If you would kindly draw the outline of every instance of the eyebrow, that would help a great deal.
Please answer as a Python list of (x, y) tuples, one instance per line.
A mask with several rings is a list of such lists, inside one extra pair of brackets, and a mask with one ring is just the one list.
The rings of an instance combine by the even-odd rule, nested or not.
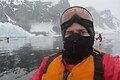
[(76, 31), (86, 31), (87, 33), (87, 30), (85, 29), (80, 29)]
[(68, 33), (73, 33), (73, 31), (65, 31)]

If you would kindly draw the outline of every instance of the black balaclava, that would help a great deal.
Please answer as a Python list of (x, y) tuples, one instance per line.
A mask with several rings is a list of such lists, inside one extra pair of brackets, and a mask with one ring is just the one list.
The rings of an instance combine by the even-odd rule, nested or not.
[[(64, 61), (68, 64), (77, 64), (85, 59), (92, 54), (93, 50), (94, 38), (95, 33), (93, 27), (93, 22), (89, 20), (81, 18), (79, 15), (75, 14), (74, 14), (72, 18), (65, 22), (61, 25), (63, 38), (64, 49), (62, 57)], [(87, 30), (90, 35), (91, 36), (83, 36), (77, 33), (74, 33), (67, 37), (65, 37), (65, 35), (67, 28), (71, 26), (73, 23), (77, 23), (84, 26)]]

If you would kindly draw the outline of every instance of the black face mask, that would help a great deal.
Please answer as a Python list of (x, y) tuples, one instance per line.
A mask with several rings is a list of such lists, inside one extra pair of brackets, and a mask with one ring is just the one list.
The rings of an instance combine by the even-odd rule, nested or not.
[(85, 59), (92, 54), (93, 50), (94, 38), (93, 36), (81, 36), (81, 35), (77, 33), (74, 33), (68, 37), (64, 38), (64, 44), (63, 42), (64, 46), (64, 51), (62, 56), (66, 63), (69, 64), (77, 64)]

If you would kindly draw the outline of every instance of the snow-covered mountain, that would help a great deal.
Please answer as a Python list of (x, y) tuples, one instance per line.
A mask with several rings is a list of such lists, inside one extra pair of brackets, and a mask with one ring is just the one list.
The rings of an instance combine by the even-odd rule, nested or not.
[(94, 21), (95, 29), (96, 32), (103, 33), (112, 33), (116, 31), (120, 31), (120, 20), (115, 17), (112, 15), (110, 10), (106, 10), (100, 11), (95, 10), (93, 7), (87, 7), (90, 12), (92, 13)]
[[(57, 4), (52, 5), (53, 3), (49, 1), (47, 2), (45, 2), (41, 0), (34, 0), (36, 1), (28, 0), (1, 0), (0, 5), (0, 22), (8, 22), (13, 23), (20, 26), (27, 31), (37, 34), (37, 35), (46, 33), (47, 32), (51, 32), (49, 31), (41, 32), (42, 28), (43, 30), (43, 26), (39, 26), (38, 32), (31, 29), (37, 29), (35, 25), (34, 27), (33, 24), (39, 23), (40, 24), (44, 22), (45, 23), (51, 23), (53, 31), (54, 31), (58, 34), (60, 34), (61, 33), (60, 28), (59, 19), (60, 21), (60, 16), (65, 9), (70, 6), (69, 2), (66, 0), (59, 0)], [(88, 9), (92, 14), (94, 19), (95, 31), (99, 33), (108, 33), (118, 31), (120, 31), (120, 20), (115, 17), (112, 15), (110, 10), (97, 11), (97, 10), (92, 7), (87, 7)], [(45, 27), (46, 27), (45, 30), (48, 27), (46, 26), (44, 26)]]
[(40, 0), (1, 0), (0, 3), (0, 22), (8, 22), (13, 23), (20, 26), (24, 29), (30, 32), (32, 22), (33, 24), (35, 23), (48, 22), (52, 22), (54, 24), (57, 22), (59, 22), (59, 19), (61, 14), (66, 8), (70, 6), (68, 1), (66, 0), (59, 0), (58, 3), (57, 3), (53, 5), (53, 2), (49, 1), (48, 2)]

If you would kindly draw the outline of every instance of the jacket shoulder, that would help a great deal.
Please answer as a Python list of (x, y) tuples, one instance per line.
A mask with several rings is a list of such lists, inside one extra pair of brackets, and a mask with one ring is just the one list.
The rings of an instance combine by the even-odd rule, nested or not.
[(109, 54), (105, 54), (103, 57), (103, 61), (104, 73), (105, 80), (111, 80), (112, 77), (112, 80), (120, 80), (120, 56), (114, 56)]
[(53, 60), (58, 56), (62, 54), (60, 53), (53, 53), (53, 54), (43, 57), (43, 58), (39, 67), (35, 72), (34, 75), (28, 80), (42, 80), (42, 77), (45, 72), (46, 74), (47, 69), (49, 65), (52, 61)]

